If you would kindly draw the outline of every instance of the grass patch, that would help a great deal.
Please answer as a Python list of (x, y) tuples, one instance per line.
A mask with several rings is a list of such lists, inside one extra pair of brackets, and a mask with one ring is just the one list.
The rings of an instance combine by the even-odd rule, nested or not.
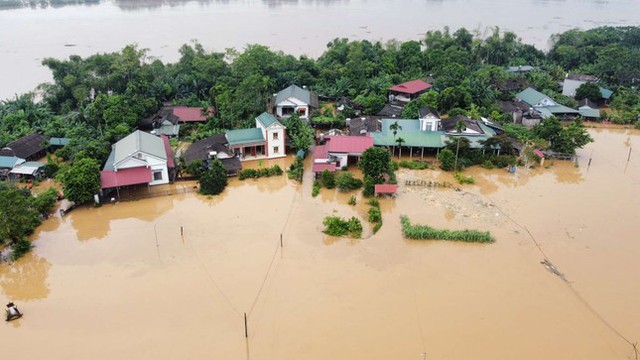
[(459, 172), (455, 172), (457, 173), (454, 173), (454, 178), (457, 179), (460, 184), (473, 184), (475, 183), (475, 179), (471, 176), (466, 176)]
[(455, 230), (446, 230), (436, 229), (426, 225), (415, 225), (411, 223), (408, 217), (403, 215), (401, 216), (402, 232), (404, 237), (412, 239), (422, 239), (447, 240), (469, 242), (473, 242), (490, 243), (496, 241), (488, 231), (484, 232), (475, 230), (463, 230), (459, 231)]
[(327, 216), (323, 221), (325, 228), (324, 233), (328, 234), (328, 235), (340, 237), (341, 236), (349, 236), (353, 238), (360, 238), (362, 234), (362, 225), (359, 219), (352, 217), (350, 219), (346, 220), (337, 216)]

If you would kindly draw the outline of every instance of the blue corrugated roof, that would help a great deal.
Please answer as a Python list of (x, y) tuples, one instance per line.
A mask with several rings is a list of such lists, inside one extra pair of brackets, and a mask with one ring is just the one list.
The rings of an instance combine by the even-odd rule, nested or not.
[(0, 168), (12, 168), (16, 165), (25, 162), (25, 160), (17, 157), (9, 156), (0, 156)]

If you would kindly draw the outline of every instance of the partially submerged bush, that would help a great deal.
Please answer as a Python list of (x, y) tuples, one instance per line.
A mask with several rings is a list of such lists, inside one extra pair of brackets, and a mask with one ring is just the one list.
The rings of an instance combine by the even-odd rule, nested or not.
[(454, 178), (456, 178), (460, 184), (473, 184), (475, 183), (475, 179), (471, 176), (466, 176), (459, 172), (457, 172), (454, 174)]
[(375, 207), (371, 207), (368, 212), (368, 221), (372, 223), (377, 223), (381, 222), (381, 211), (379, 208)]
[(321, 186), (319, 182), (318, 181), (314, 181), (312, 191), (312, 197), (316, 197), (319, 194)]
[(283, 174), (283, 170), (277, 165), (268, 168), (250, 169), (246, 169), (239, 172), (239, 180), (244, 180), (250, 178), (254, 179), (264, 177), (279, 176)]
[(411, 161), (407, 160), (403, 160), (401, 161), (396, 163), (398, 167), (402, 168), (406, 168), (415, 170), (419, 170), (428, 169), (432, 167), (429, 163), (421, 161), (417, 161), (413, 160)]
[(485, 232), (474, 230), (463, 230), (459, 231), (455, 230), (442, 230), (433, 228), (426, 225), (415, 225), (411, 224), (409, 218), (405, 215), (401, 216), (402, 232), (404, 237), (412, 239), (422, 239), (447, 240), (469, 242), (478, 242), (487, 243), (495, 241), (489, 231)]
[(375, 184), (374, 179), (368, 176), (365, 176), (363, 183), (363, 195), (366, 197), (370, 197), (374, 195), (375, 189)]
[(334, 236), (349, 236), (355, 238), (360, 238), (362, 234), (362, 226), (360, 220), (354, 217), (349, 218), (351, 219), (346, 220), (337, 216), (329, 216), (324, 219), (323, 223), (325, 226), (324, 232), (329, 235)]
[(450, 150), (445, 148), (441, 150), (437, 157), (437, 158), (440, 162), (440, 168), (443, 170), (448, 171), (453, 170), (453, 169), (455, 165), (455, 154)]
[(352, 194), (348, 200), (348, 204), (354, 206), (357, 204), (356, 197), (353, 195)]
[(346, 191), (355, 190), (361, 188), (363, 184), (362, 180), (354, 178), (352, 174), (348, 172), (342, 172), (338, 174), (335, 182), (337, 187), (341, 191)]
[(322, 171), (320, 181), (322, 185), (323, 186), (328, 189), (332, 189), (336, 187), (336, 182), (335, 173), (329, 171), (325, 169), (325, 170)]
[(23, 238), (13, 243), (11, 247), (12, 251), (10, 257), (12, 261), (14, 261), (18, 259), (28, 252), (33, 248), (33, 246), (29, 240)]
[(292, 163), (287, 171), (288, 175), (288, 178), (291, 179), (295, 180), (299, 182), (302, 182), (303, 176), (304, 164), (302, 159), (298, 158), (297, 157), (293, 164)]

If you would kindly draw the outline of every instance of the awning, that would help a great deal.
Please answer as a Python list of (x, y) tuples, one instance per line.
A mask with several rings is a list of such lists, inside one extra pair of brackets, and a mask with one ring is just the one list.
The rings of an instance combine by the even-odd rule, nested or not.
[(151, 169), (144, 167), (139, 167), (135, 168), (132, 168), (115, 171), (106, 170), (101, 172), (101, 187), (102, 189), (126, 186), (140, 184), (146, 184), (152, 182), (152, 174)]

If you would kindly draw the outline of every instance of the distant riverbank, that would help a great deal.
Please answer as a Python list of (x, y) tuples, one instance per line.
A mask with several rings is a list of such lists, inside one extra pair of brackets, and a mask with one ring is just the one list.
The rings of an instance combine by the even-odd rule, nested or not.
[[(72, 1), (56, 0), (43, 9), (40, 5), (0, 11), (0, 97), (4, 99), (32, 90), (39, 84), (51, 80), (51, 73), (40, 64), (46, 56), (62, 59), (74, 54), (86, 56), (99, 52), (117, 51), (127, 44), (136, 43), (141, 47), (150, 49), (149, 55), (171, 63), (179, 58), (178, 48), (196, 38), (209, 50), (222, 51), (226, 48), (242, 48), (248, 43), (258, 43), (296, 55), (320, 56), (331, 39), (342, 37), (386, 41), (390, 39), (406, 40), (411, 39), (420, 40), (426, 31), (449, 27), (453, 30), (464, 27), (485, 35), (491, 27), (498, 26), (502, 30), (513, 31), (527, 43), (546, 50), (550, 35), (576, 27), (585, 29), (605, 25), (621, 26), (640, 24), (640, 3), (633, 0), (612, 0), (605, 3), (594, 0), (569, 0), (558, 2), (536, 0), (495, 1), (491, 0), (407, 1), (398, 6), (382, 0), (354, 0), (346, 1), (318, 0), (312, 1), (240, 0), (231, 2), (170, 0), (166, 1), (88, 1)], [(59, 6), (70, 2), (84, 4)]]

